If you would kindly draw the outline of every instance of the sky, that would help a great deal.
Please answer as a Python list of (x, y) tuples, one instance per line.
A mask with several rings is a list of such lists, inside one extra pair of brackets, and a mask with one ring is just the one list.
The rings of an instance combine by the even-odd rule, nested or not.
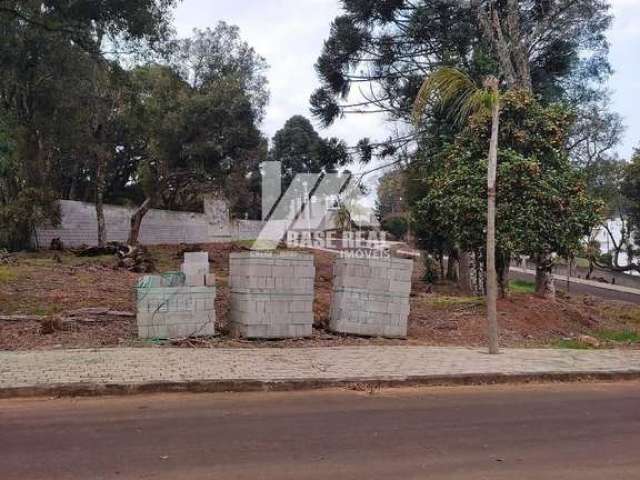
[[(175, 12), (176, 29), (181, 37), (189, 36), (194, 28), (214, 27), (221, 20), (238, 26), (242, 37), (270, 64), (267, 74), (270, 86), (271, 98), (262, 128), (269, 139), (292, 115), (301, 114), (311, 118), (309, 111), (309, 97), (319, 84), (314, 65), (321, 51), (324, 40), (328, 37), (331, 22), (340, 12), (339, 0), (183, 0)], [(616, 18), (609, 35), (611, 45), (610, 60), (615, 72), (608, 85), (613, 92), (611, 109), (623, 115), (627, 130), (618, 152), (622, 158), (629, 158), (635, 146), (640, 146), (640, 11), (640, 0), (612, 0), (613, 12)], [(322, 136), (338, 136), (353, 146), (360, 138), (385, 139), (392, 133), (392, 128), (380, 115), (355, 115), (339, 120), (328, 129), (322, 129), (315, 123)]]

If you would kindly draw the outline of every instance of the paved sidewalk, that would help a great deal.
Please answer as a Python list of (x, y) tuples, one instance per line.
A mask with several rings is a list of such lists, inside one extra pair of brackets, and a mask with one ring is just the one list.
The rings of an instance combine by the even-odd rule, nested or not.
[(640, 351), (619, 350), (593, 351), (542, 349), (507, 349), (501, 355), (491, 356), (480, 349), (397, 346), (393, 347), (365, 347), (270, 349), (179, 349), (157, 348), (37, 351), (23, 352), (0, 352), (0, 397), (64, 394), (130, 393), (150, 391), (172, 391), (177, 390), (208, 391), (307, 388), (355, 383), (412, 384), (511, 381), (540, 378), (563, 379), (578, 377), (614, 378), (619, 377), (640, 377)]

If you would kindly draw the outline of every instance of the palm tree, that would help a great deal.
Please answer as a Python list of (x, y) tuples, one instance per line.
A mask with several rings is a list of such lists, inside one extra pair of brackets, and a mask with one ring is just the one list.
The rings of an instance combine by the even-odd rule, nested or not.
[(413, 117), (416, 124), (420, 122), (427, 105), (434, 98), (448, 110), (453, 121), (463, 125), (474, 113), (490, 111), (492, 119), (490, 144), (489, 148), (487, 183), (488, 187), (487, 212), (486, 266), (487, 276), (487, 312), (489, 347), (489, 354), (499, 354), (497, 314), (497, 280), (495, 252), (496, 248), (495, 236), (497, 156), (500, 108), (499, 80), (492, 75), (485, 79), (482, 86), (478, 86), (468, 75), (454, 68), (445, 67), (437, 70), (425, 79), (420, 89), (413, 108)]
[(336, 218), (336, 227), (341, 231), (350, 231), (352, 226), (352, 220), (351, 213), (345, 204), (341, 202), (338, 208)]

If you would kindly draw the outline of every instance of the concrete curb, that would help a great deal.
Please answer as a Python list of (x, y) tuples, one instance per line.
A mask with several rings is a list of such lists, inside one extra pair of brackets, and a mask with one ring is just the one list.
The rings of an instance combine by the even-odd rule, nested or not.
[(357, 390), (372, 390), (382, 388), (421, 387), (517, 384), (557, 382), (622, 381), (640, 380), (640, 370), (636, 371), (608, 371), (547, 372), (515, 374), (491, 373), (473, 374), (421, 376), (401, 378), (369, 378), (270, 380), (202, 380), (175, 382), (113, 383), (108, 384), (82, 383), (57, 384), (8, 388), (0, 389), (0, 399), (40, 397), (76, 397), (123, 396), (156, 393), (211, 393), (234, 392), (301, 391), (335, 388), (343, 388)]

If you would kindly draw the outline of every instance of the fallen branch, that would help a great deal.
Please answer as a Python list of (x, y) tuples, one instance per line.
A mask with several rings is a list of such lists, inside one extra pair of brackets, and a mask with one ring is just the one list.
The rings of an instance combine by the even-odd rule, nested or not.
[(44, 316), (32, 315), (0, 315), (0, 321), (37, 321), (41, 322), (48, 318)]
[(90, 307), (76, 310), (66, 313), (66, 316), (70, 317), (83, 316), (107, 316), (122, 317), (133, 318), (136, 316), (134, 312), (124, 311), (112, 310), (108, 308)]
[(35, 321), (36, 322), (45, 322), (55, 318), (64, 323), (93, 323), (111, 320), (107, 318), (95, 318), (98, 317), (108, 317), (135, 318), (135, 314), (131, 312), (111, 310), (107, 309), (80, 309), (66, 314), (62, 316), (20, 315), (0, 315), (0, 321), (23, 322)]

